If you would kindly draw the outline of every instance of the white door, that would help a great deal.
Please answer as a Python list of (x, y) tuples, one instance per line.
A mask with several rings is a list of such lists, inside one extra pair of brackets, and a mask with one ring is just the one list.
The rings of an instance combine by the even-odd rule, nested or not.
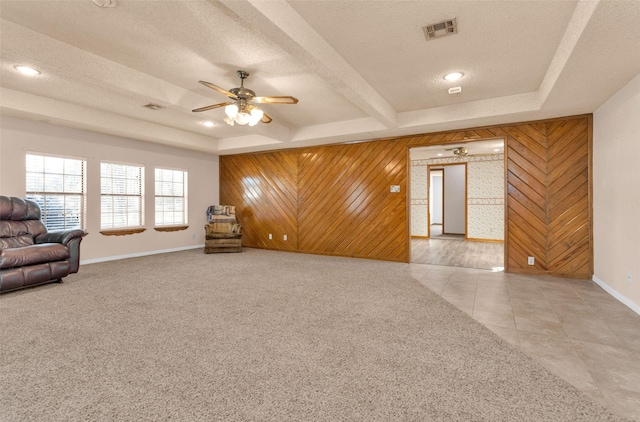
[(444, 218), (443, 233), (450, 234), (465, 234), (466, 222), (466, 166), (462, 164), (460, 165), (444, 166)]

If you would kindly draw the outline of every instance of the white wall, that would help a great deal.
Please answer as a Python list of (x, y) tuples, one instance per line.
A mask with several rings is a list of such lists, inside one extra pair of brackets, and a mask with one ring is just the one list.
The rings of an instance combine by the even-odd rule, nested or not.
[[(83, 240), (81, 247), (81, 262), (131, 255), (139, 255), (160, 251), (196, 247), (204, 244), (204, 225), (206, 221), (206, 207), (219, 201), (219, 160), (217, 155), (190, 151), (118, 137), (43, 123), (0, 116), (0, 195), (25, 197), (25, 152), (31, 152), (71, 156), (87, 159), (87, 217), (86, 230), (89, 234)], [(105, 236), (100, 234), (100, 161), (111, 161), (145, 165), (145, 232), (126, 236)], [(188, 230), (174, 232), (158, 232), (154, 230), (154, 167), (162, 167), (188, 171)]]
[[(640, 226), (638, 217), (640, 210), (640, 74), (594, 112), (593, 147), (593, 214), (594, 236), (594, 280), (603, 286), (633, 309), (640, 314)], [(629, 272), (632, 277), (632, 282), (627, 281)]]
[(452, 234), (466, 234), (466, 212), (465, 208), (466, 196), (466, 165), (462, 164), (460, 165), (452, 165), (444, 167), (444, 176), (443, 180), (444, 198), (443, 233)]
[(427, 180), (427, 165), (416, 165), (412, 162), (410, 172), (410, 194), (411, 214), (410, 235), (418, 237), (428, 237), (428, 214), (429, 206)]
[(468, 211), (467, 222), (467, 238), (471, 239), (494, 240), (504, 240), (504, 226), (505, 218), (504, 207), (505, 185), (505, 165), (503, 153), (489, 156), (475, 157), (479, 159), (469, 161), (468, 165), (467, 190)]

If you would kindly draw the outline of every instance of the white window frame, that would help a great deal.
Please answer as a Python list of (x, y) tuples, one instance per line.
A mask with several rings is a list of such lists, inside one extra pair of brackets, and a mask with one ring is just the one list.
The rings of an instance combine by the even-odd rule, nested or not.
[(162, 227), (183, 226), (188, 224), (188, 172), (184, 170), (159, 167), (154, 168), (155, 202), (155, 227)]
[[(25, 184), (26, 198), (31, 199), (39, 204), (42, 212), (42, 220), (47, 230), (59, 230), (78, 229), (85, 230), (86, 224), (86, 160), (80, 157), (56, 155), (37, 152), (25, 152)], [(54, 160), (61, 160), (61, 166), (56, 170), (46, 164)], [(80, 164), (80, 172), (72, 170)], [(58, 207), (52, 204), (57, 196)], [(42, 163), (35, 163), (42, 159)]]
[[(109, 161), (101, 161), (100, 165), (101, 219), (100, 225), (102, 230), (123, 230), (135, 228), (140, 228), (144, 226), (144, 181), (145, 169), (144, 165)], [(122, 212), (117, 212), (117, 208), (121, 208)]]

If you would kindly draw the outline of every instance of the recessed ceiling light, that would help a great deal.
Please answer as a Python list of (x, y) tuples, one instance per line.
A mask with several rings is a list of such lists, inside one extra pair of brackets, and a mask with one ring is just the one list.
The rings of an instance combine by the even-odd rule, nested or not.
[(501, 149), (497, 148), (492, 151), (496, 152), (499, 152), (500, 150)]
[(215, 125), (215, 123), (210, 121), (206, 121), (202, 122), (203, 125), (207, 127), (214, 127)]
[(100, 7), (107, 8), (111, 7), (115, 7), (117, 5), (116, 0), (93, 0), (93, 3)]
[(13, 67), (21, 73), (28, 76), (34, 76), (40, 74), (41, 72), (33, 68), (26, 66), (21, 65), (17, 65)]
[(444, 76), (444, 79), (448, 81), (456, 81), (460, 79), (464, 76), (464, 73), (460, 72), (450, 72)]
[(438, 153), (437, 156), (443, 156), (443, 153)]

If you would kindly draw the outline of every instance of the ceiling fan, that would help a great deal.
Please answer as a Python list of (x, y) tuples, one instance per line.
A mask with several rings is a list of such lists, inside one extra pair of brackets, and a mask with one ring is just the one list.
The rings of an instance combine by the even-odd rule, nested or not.
[(299, 100), (291, 96), (265, 96), (257, 97), (254, 91), (244, 87), (244, 80), (250, 75), (246, 71), (238, 70), (237, 74), (241, 80), (240, 87), (233, 88), (228, 91), (213, 84), (202, 80), (199, 83), (221, 93), (235, 101), (231, 102), (225, 102), (194, 109), (191, 112), (201, 112), (224, 107), (226, 116), (223, 121), (232, 126), (235, 124), (254, 126), (260, 121), (264, 123), (269, 123), (273, 120), (253, 103), (272, 104), (297, 104)]
[(456, 148), (451, 148), (444, 150), (447, 151), (452, 151), (454, 155), (455, 155), (457, 159), (461, 159), (469, 154), (467, 148), (463, 147), (454, 147)]

